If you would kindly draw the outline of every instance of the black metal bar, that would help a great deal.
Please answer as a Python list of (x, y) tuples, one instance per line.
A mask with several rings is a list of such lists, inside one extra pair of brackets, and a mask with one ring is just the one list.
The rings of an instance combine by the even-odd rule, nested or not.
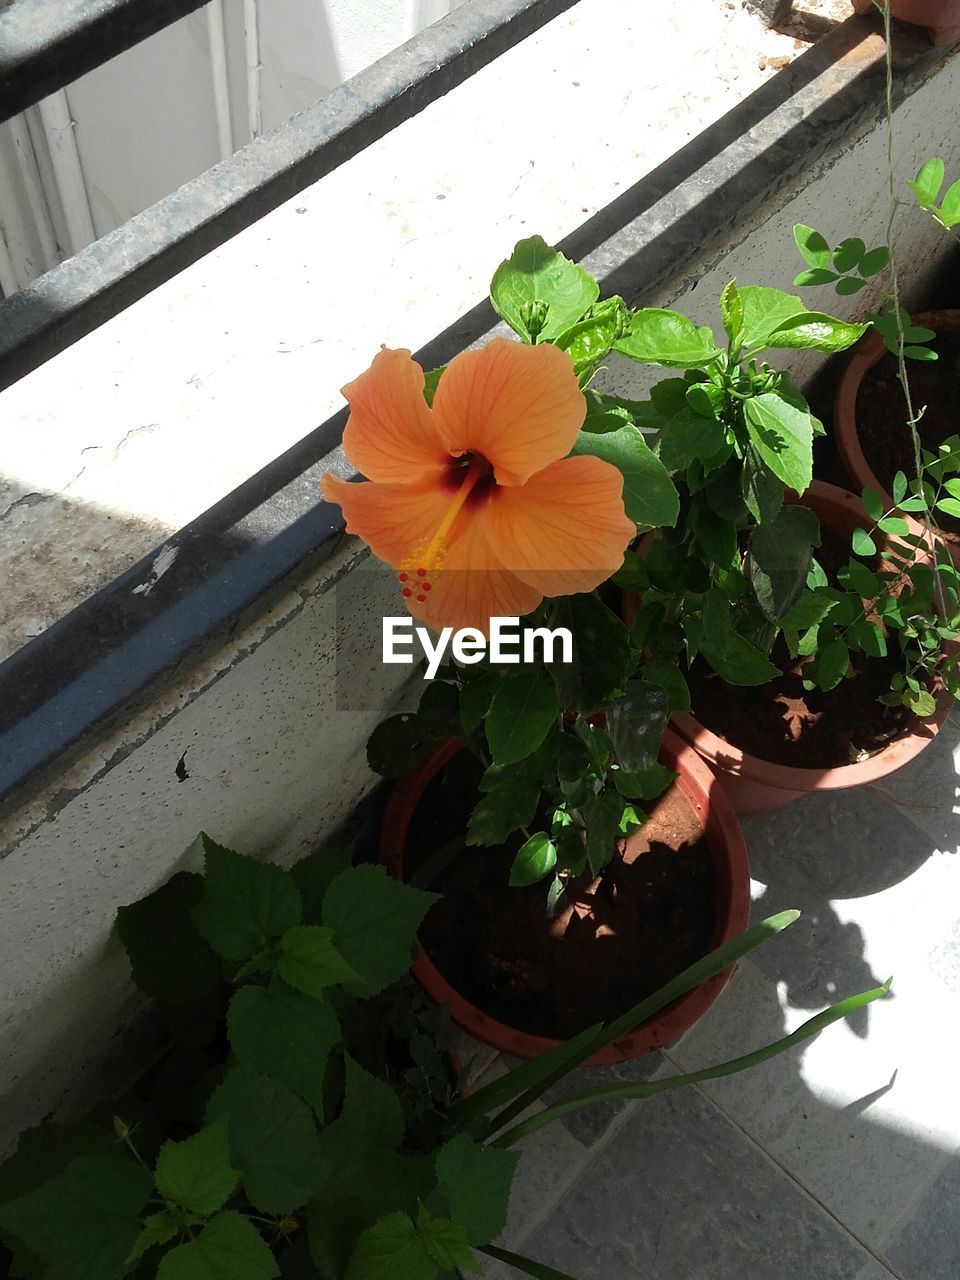
[(202, 6), (207, 0), (17, 0), (6, 8), (0, 5), (0, 122), (12, 116), (99, 65)]
[(0, 388), (10, 384), (310, 184), (314, 182), (467, 79), (472, 74), (574, 4), (578, 0), (471, 0), (277, 129), (201, 175), (0, 304)]

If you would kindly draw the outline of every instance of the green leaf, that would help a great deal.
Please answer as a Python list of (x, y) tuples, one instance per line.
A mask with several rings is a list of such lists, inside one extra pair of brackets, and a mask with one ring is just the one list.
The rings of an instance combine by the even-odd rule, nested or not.
[(859, 271), (862, 277), (868, 278), (877, 274), (885, 268), (890, 262), (890, 250), (885, 244), (866, 252), (859, 262)]
[(136, 985), (146, 994), (164, 1003), (184, 1004), (216, 991), (220, 978), (220, 963), (217, 956), (197, 931), (190, 914), (192, 907), (201, 899), (204, 883), (199, 875), (182, 872), (176, 874), (164, 885), (138, 902), (119, 908), (117, 915), (118, 933), (130, 960)]
[(351, 865), (353, 854), (352, 847), (329, 846), (321, 849), (301, 860), (292, 867), (290, 872), (300, 893), (303, 907), (303, 921), (307, 924), (320, 924), (323, 899), (330, 884), (337, 875)]
[(748, 442), (744, 455), (741, 482), (741, 490), (744, 503), (750, 513), (759, 524), (775, 519), (783, 504), (784, 494), (784, 484), (766, 464), (753, 444)]
[(834, 688), (844, 676), (849, 668), (849, 655), (847, 647), (842, 639), (835, 637), (819, 653), (817, 661), (817, 682), (822, 690), (828, 691)]
[(629, 320), (629, 313), (620, 298), (611, 298), (594, 306), (589, 317), (574, 324), (555, 339), (555, 346), (567, 351), (573, 361), (575, 372), (580, 376), (589, 370), (609, 353), (615, 340), (624, 330)]
[(337, 1123), (349, 1131), (349, 1141), (355, 1144), (365, 1144), (388, 1151), (394, 1151), (402, 1144), (405, 1131), (405, 1119), (399, 1098), (388, 1083), (372, 1075), (348, 1054), (345, 1054), (344, 1103)]
[(446, 1269), (454, 1267), (478, 1273), (481, 1268), (467, 1241), (463, 1228), (448, 1219), (434, 1217), (421, 1203), (417, 1217), (417, 1229), (429, 1253), (440, 1267)]
[(621, 767), (629, 773), (642, 773), (656, 762), (669, 713), (668, 696), (662, 687), (648, 680), (633, 679), (628, 682), (625, 694), (610, 707), (607, 713), (607, 725), (617, 760)]
[(858, 527), (854, 529), (851, 540), (852, 548), (856, 555), (871, 557), (875, 555), (877, 549), (873, 540), (865, 529)]
[(416, 716), (409, 713), (400, 713), (386, 719), (376, 726), (367, 743), (367, 761), (371, 770), (388, 779), (402, 778), (417, 770), (424, 762), (435, 744), (435, 737), (429, 727)]
[(851, 276), (847, 276), (838, 280), (835, 287), (837, 295), (844, 296), (853, 296), (866, 286), (866, 280)]
[(863, 240), (858, 237), (851, 237), (841, 242), (835, 249), (832, 256), (834, 266), (838, 272), (845, 273), (856, 268), (866, 251), (866, 246)]
[(821, 233), (804, 224), (796, 224), (793, 229), (793, 234), (798, 250), (803, 258), (811, 268), (824, 268), (829, 266), (830, 260), (830, 249), (828, 243)]
[(812, 548), (820, 542), (819, 522), (813, 512), (803, 506), (784, 506), (773, 521), (757, 526), (752, 533), (748, 566), (750, 580), (758, 603), (765, 617), (772, 622), (778, 622), (798, 599), (803, 591), (812, 557)]
[(952, 226), (960, 217), (960, 180), (950, 186), (942, 198), (940, 209), (941, 219)]
[(424, 397), (428, 405), (432, 407), (434, 398), (438, 384), (446, 366), (443, 366), (424, 372)]
[(267, 941), (301, 921), (302, 907), (298, 891), (290, 875), (279, 867), (233, 852), (202, 834), (205, 853), (205, 875), (202, 899), (191, 908), (192, 919), (198, 930), (218, 954), (230, 960), (245, 961), (261, 950)]
[(922, 208), (928, 208), (935, 204), (945, 177), (945, 168), (944, 161), (938, 157), (933, 157), (924, 163), (913, 181), (908, 183)]
[(781, 620), (781, 627), (801, 631), (817, 626), (830, 614), (837, 604), (836, 599), (817, 590), (809, 590), (804, 592), (788, 612)]
[(251, 1203), (262, 1213), (281, 1215), (296, 1211), (308, 1202), (321, 1185), (326, 1173), (321, 1157), (313, 1115), (309, 1107), (286, 1086), (240, 1063), (233, 1067), (211, 1096), (206, 1113), (207, 1124), (226, 1116), (232, 1157), (240, 1169), (243, 1187)]
[(490, 296), (494, 307), (503, 320), (524, 338), (529, 338), (529, 331), (522, 317), (521, 309), (527, 304), (541, 302), (547, 305), (546, 321), (538, 336), (541, 341), (553, 339), (580, 319), (599, 297), (599, 287), (584, 269), (547, 244), (539, 235), (517, 242), (511, 257), (498, 266), (491, 283)]
[(144, 1221), (143, 1228), (134, 1245), (128, 1261), (136, 1261), (153, 1247), (168, 1243), (180, 1233), (180, 1224), (177, 1217), (171, 1212), (163, 1211), (149, 1215)]
[(167, 1141), (158, 1154), (155, 1171), (155, 1184), (161, 1196), (188, 1211), (206, 1217), (219, 1210), (240, 1184), (240, 1173), (231, 1163), (226, 1120), (222, 1118), (181, 1142)]
[(881, 495), (874, 489), (870, 487), (863, 488), (862, 495), (861, 494), (863, 504), (870, 518), (875, 521), (881, 518), (885, 509), (885, 504)]
[(499, 846), (514, 831), (523, 826), (529, 826), (535, 816), (541, 793), (540, 783), (530, 778), (509, 778), (482, 796), (475, 806), (468, 825), (466, 844), (471, 845)]
[(821, 268), (814, 268), (799, 273), (792, 282), (795, 287), (817, 286), (830, 283), (838, 279), (836, 273), (830, 270)]
[(293, 1089), (321, 1117), (323, 1113), (323, 1082), (329, 1053), (340, 1042), (340, 1026), (333, 1008), (279, 983), (268, 986), (244, 986), (234, 994), (227, 1013), (227, 1033), (237, 1059), (254, 1070)]
[(505, 1228), (511, 1184), (519, 1157), (517, 1153), (504, 1151), (478, 1143), (462, 1132), (441, 1147), (436, 1158), (436, 1168), (439, 1186), (451, 1218), (463, 1228), (469, 1243), (475, 1246), (484, 1245), (497, 1238)]
[(954, 517), (960, 517), (960, 501), (955, 498), (945, 497), (937, 500), (936, 504), (936, 508), (944, 513)]
[(255, 1227), (239, 1212), (229, 1211), (217, 1215), (200, 1232), (196, 1239), (177, 1247), (163, 1258), (157, 1272), (157, 1280), (274, 1280), (282, 1274), (272, 1252)]
[(518, 887), (535, 884), (553, 870), (557, 862), (557, 853), (555, 845), (545, 833), (537, 832), (522, 845), (515, 858), (510, 871), (509, 884), (514, 887)]
[(691, 707), (689, 690), (685, 679), (678, 666), (674, 663), (663, 661), (650, 661), (645, 664), (643, 675), (646, 680), (664, 690), (668, 700), (668, 713), (672, 715), (678, 712), (689, 712)]
[(354, 968), (342, 957), (334, 944), (332, 929), (313, 925), (298, 925), (286, 931), (281, 940), (277, 973), (289, 986), (316, 999), (322, 998), (325, 988), (357, 980), (359, 976)]
[(901, 536), (906, 535), (910, 533), (910, 526), (907, 521), (899, 517), (893, 516), (882, 517), (877, 523), (880, 530), (886, 533)]
[(612, 772), (613, 783), (621, 795), (632, 800), (640, 799), (649, 801), (658, 797), (676, 778), (677, 774), (657, 762), (645, 771), (633, 774), (617, 769)]
[(659, 451), (661, 461), (665, 467), (672, 471), (683, 471), (694, 461), (712, 459), (722, 448), (725, 441), (725, 428), (718, 419), (705, 417), (689, 408), (684, 408), (668, 422), (661, 433)]
[[(819, 312), (802, 312), (791, 317), (769, 335), (765, 345), (777, 349), (810, 349), (826, 352), (837, 352), (845, 350), (859, 340), (869, 326), (865, 324), (852, 324)], [(837, 284), (837, 291), (842, 293), (841, 287), (842, 281)], [(856, 281), (857, 288), (862, 287), (862, 282)]]
[(721, 292), (719, 304), (723, 325), (728, 337), (732, 343), (737, 343), (742, 333), (744, 320), (744, 311), (735, 282), (730, 280)]
[(703, 655), (718, 674), (733, 684), (749, 686), (763, 684), (779, 675), (779, 670), (752, 644), (733, 630), (730, 617), (730, 604), (718, 590), (712, 590), (705, 595), (702, 614), (706, 641), (701, 646)]
[(434, 1280), (439, 1269), (411, 1218), (405, 1213), (391, 1213), (361, 1234), (346, 1271), (344, 1280)]
[(549, 668), (556, 687), (560, 703), (566, 711), (592, 712), (602, 706), (623, 686), (634, 663), (628, 630), (619, 617), (592, 593), (580, 593), (559, 598), (550, 605), (550, 627), (567, 626), (573, 638), (573, 661), (569, 663), (553, 663)]
[(485, 721), (486, 735), (494, 763), (505, 766), (525, 759), (540, 746), (559, 714), (559, 707), (554, 686), (543, 677), (539, 668), (525, 666), (513, 671), (502, 680), (495, 694)]
[(934, 361), (938, 359), (938, 354), (934, 351), (926, 347), (910, 345), (904, 347), (904, 355), (908, 358), (929, 361)]
[(775, 393), (766, 393), (749, 399), (744, 405), (744, 414), (751, 441), (762, 461), (787, 486), (801, 495), (812, 481), (812, 452), (813, 430), (810, 415), (788, 403)]
[(904, 704), (918, 716), (924, 718), (933, 715), (936, 710), (936, 701), (928, 691), (922, 689), (918, 691), (907, 690), (903, 696)]
[(659, 364), (666, 367), (687, 369), (703, 367), (713, 362), (720, 354), (711, 335), (678, 312), (656, 308), (644, 308), (634, 312), (629, 332), (615, 343), (615, 349), (624, 355), (642, 362)]
[(115, 1136), (105, 1130), (85, 1122), (67, 1125), (46, 1122), (21, 1132), (18, 1141), (16, 1151), (0, 1164), (0, 1205), (23, 1196), (28, 1192), (38, 1188), (55, 1176), (63, 1172), (70, 1163), (81, 1156), (115, 1152)]
[(756, 350), (766, 345), (769, 335), (794, 316), (805, 313), (807, 309), (801, 298), (776, 289), (759, 286), (744, 286), (738, 291), (744, 310), (743, 342), (745, 346)]
[(416, 889), (392, 879), (381, 866), (362, 865), (348, 868), (333, 881), (324, 900), (322, 924), (334, 930), (336, 948), (361, 976), (360, 981), (344, 984), (347, 993), (363, 998), (374, 995), (402, 977), (409, 967), (415, 934), (427, 910), (437, 899), (437, 895)]
[(907, 492), (907, 479), (904, 471), (898, 470), (893, 477), (892, 488), (892, 494), (894, 502), (898, 504), (903, 500)]
[(627, 516), (637, 524), (639, 530), (674, 526), (679, 512), (679, 498), (676, 488), (663, 463), (648, 446), (642, 434), (630, 425), (604, 434), (592, 434), (581, 430), (572, 450), (572, 455), (588, 455), (598, 457), (616, 467), (624, 477), (623, 500)]
[(61, 1172), (29, 1193), (0, 1206), (0, 1233), (21, 1245), (41, 1264), (43, 1280), (112, 1280), (126, 1273), (126, 1261), (139, 1236), (141, 1213), (153, 1187), (151, 1175), (128, 1157), (117, 1154), (95, 1154), (74, 1159)]

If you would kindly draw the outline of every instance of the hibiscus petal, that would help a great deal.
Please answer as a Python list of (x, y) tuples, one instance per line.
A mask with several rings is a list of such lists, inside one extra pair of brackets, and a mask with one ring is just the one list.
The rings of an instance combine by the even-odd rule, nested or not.
[(424, 377), (422, 368), (412, 360), (409, 351), (383, 348), (376, 356), (369, 370), (342, 389), (350, 405), (350, 413), (343, 437), (344, 450), (351, 463), (371, 481), (392, 483), (414, 483), (446, 471), (449, 465), (449, 456), (423, 395)]
[(569, 355), (548, 344), (532, 347), (500, 337), (479, 350), (455, 356), (439, 380), (433, 404), (434, 416), (449, 453), (477, 452), (485, 457), (492, 465), (499, 485), (522, 485), (532, 474), (569, 453), (585, 416), (586, 403), (578, 384)]
[(533, 611), (542, 600), (542, 593), (505, 569), (490, 548), (483, 519), (473, 518), (459, 523), (444, 556), (442, 567), (429, 575), (429, 591), (419, 589), (405, 603), (413, 616), (436, 630), (448, 625), (454, 628), (475, 627), (487, 636), (491, 617), (519, 617)]
[(404, 485), (366, 482), (352, 483), (327, 473), (321, 479), (321, 489), (325, 498), (341, 507), (346, 523), (348, 532), (364, 539), (378, 558), (396, 567), (409, 560), (419, 548), (429, 542), (439, 526), (450, 503), (450, 496), (434, 485), (426, 483)]
[(560, 460), (538, 472), (525, 485), (501, 489), (483, 512), (487, 535), (503, 563), (523, 581), (549, 597), (592, 590), (621, 567), (625, 548), (636, 535), (635, 524), (626, 517), (622, 500), (623, 476), (614, 466), (595, 457), (585, 456)]

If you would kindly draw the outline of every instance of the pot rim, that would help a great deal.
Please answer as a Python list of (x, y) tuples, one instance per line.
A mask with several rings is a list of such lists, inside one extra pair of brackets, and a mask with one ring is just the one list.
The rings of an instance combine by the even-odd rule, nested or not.
[[(864, 338), (848, 359), (837, 387), (834, 402), (834, 433), (841, 459), (852, 481), (862, 487), (870, 487), (892, 502), (889, 491), (874, 473), (863, 452), (857, 426), (856, 405), (859, 389), (867, 374), (888, 351), (878, 333), (871, 333)], [(960, 332), (960, 309), (941, 309), (921, 312), (910, 318), (914, 324), (939, 332)]]
[[(750, 873), (745, 843), (736, 814), (716, 775), (681, 736), (669, 728), (665, 731), (661, 752), (662, 761), (678, 773), (678, 784), (702, 823), (718, 875), (716, 898), (718, 908), (712, 947), (740, 934), (748, 925), (750, 909)], [(558, 1046), (562, 1041), (530, 1034), (499, 1021), (467, 1000), (445, 978), (419, 943), (411, 972), (433, 999), (448, 1006), (453, 1021), (478, 1039), (502, 1051), (527, 1060)], [(649, 1021), (591, 1057), (584, 1066), (609, 1065), (638, 1058), (673, 1042), (708, 1010), (734, 971), (732, 966), (678, 998)], [(405, 840), (411, 817), (429, 781), (466, 746), (460, 739), (450, 739), (440, 745), (417, 771), (395, 785), (385, 809), (380, 834), (380, 858), (390, 874), (402, 880)]]

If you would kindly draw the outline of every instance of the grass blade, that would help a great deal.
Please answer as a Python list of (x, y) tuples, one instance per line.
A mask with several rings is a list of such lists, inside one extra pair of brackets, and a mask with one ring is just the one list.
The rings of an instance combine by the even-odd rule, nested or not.
[[(622, 1037), (683, 994), (724, 970), (737, 960), (794, 922), (801, 913), (796, 910), (786, 910), (766, 919), (715, 949), (617, 1019), (590, 1033), (585, 1033), (576, 1039), (577, 1053), (568, 1055), (521, 1093), (491, 1123), (489, 1133), (500, 1129), (538, 1099), (545, 1090), (594, 1054)], [(509, 1074), (502, 1082), (506, 1087), (511, 1078)]]
[(574, 1280), (574, 1278), (546, 1265), (525, 1257), (491, 1245), (485, 1247), (481, 1247), (478, 1251), (505, 1263), (530, 1276), (537, 1280)]
[(858, 1009), (887, 995), (892, 979), (882, 985), (841, 1001), (805, 1022), (791, 1034), (758, 1050), (718, 1065), (682, 1075), (647, 1082), (595, 1087), (585, 1090), (539, 1112), (498, 1137), (492, 1145), (510, 1147), (519, 1139), (570, 1112), (601, 1101), (648, 1098), (662, 1092), (734, 1074), (759, 1064), (818, 1034), (821, 1030)]

